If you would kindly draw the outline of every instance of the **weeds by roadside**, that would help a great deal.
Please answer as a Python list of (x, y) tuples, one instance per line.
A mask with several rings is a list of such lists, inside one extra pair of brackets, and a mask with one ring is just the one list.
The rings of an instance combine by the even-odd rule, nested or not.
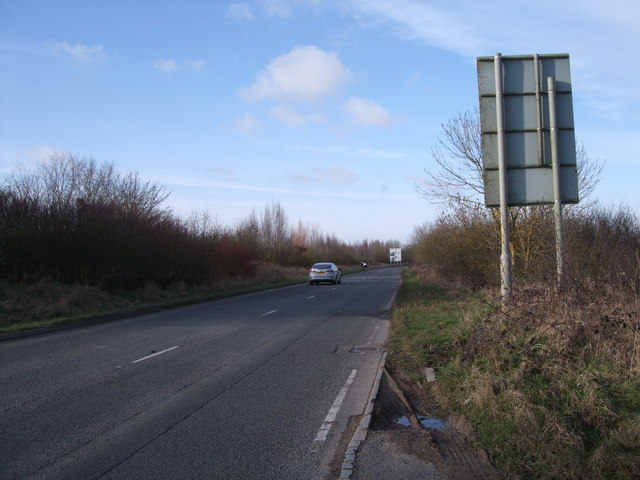
[(498, 468), (515, 478), (628, 479), (640, 477), (640, 323), (637, 301), (603, 285), (585, 283), (560, 294), (543, 286), (532, 286), (516, 293), (513, 306), (508, 310), (493, 309), (477, 295), (471, 296), (439, 288), (420, 280), (415, 270), (407, 272), (394, 314), (393, 338), (390, 345), (391, 355), (419, 378), (423, 366), (437, 367), (438, 379), (433, 389), (442, 409), (464, 414), (472, 424), (482, 444)]
[(207, 285), (195, 286), (187, 286), (183, 281), (162, 289), (151, 282), (141, 289), (116, 293), (109, 292), (97, 286), (79, 285), (66, 285), (45, 281), (29, 284), (0, 284), (0, 333), (70, 322), (93, 316), (132, 312), (150, 308), (167, 308), (245, 293), (261, 289), (272, 288), (306, 281), (307, 269), (295, 267), (285, 267), (267, 263), (259, 265), (253, 277), (236, 277)]

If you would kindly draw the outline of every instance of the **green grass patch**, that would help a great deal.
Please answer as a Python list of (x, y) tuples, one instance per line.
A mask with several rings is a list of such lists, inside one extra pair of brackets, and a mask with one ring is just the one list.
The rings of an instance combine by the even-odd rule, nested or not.
[[(416, 378), (425, 366), (436, 367), (437, 381), (429, 386), (445, 412), (463, 414), (473, 425), (481, 444), (498, 468), (513, 478), (622, 479), (640, 478), (640, 380), (638, 368), (638, 314), (631, 304), (613, 303), (612, 296), (589, 295), (593, 302), (584, 306), (568, 293), (561, 296), (551, 290), (543, 296), (538, 289), (535, 298), (519, 297), (510, 308), (503, 311), (496, 309), (476, 295), (466, 294), (423, 283), (412, 270), (405, 272), (404, 282), (394, 309), (390, 358)], [(612, 311), (625, 322), (611, 323)]]
[(390, 342), (390, 350), (401, 351), (419, 363), (424, 363), (435, 358), (444, 359), (452, 354), (450, 346), (456, 342), (467, 337), (473, 329), (476, 321), (484, 316), (489, 307), (476, 296), (464, 295), (450, 291), (436, 285), (425, 284), (419, 280), (412, 270), (404, 270), (403, 283), (398, 294), (394, 311), (394, 333)]

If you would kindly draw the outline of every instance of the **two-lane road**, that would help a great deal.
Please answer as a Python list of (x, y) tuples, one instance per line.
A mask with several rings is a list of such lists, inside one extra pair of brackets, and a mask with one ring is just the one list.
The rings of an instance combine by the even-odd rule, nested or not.
[(345, 276), (341, 285), (299, 285), (128, 319), (25, 338), (0, 342), (0, 478), (135, 479), (187, 478), (226, 479), (286, 479), (327, 478), (331, 461), (342, 454), (340, 443), (364, 408), (382, 352), (371, 347), (386, 341), (389, 307), (400, 282), (401, 268), (386, 268)]

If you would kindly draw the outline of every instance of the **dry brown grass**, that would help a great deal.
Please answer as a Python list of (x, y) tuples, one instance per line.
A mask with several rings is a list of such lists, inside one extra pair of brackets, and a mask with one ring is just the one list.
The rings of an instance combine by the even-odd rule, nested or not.
[(451, 378), (466, 377), (461, 388), (445, 382), (442, 396), (448, 397), (451, 408), (459, 408), (474, 418), (498, 464), (510, 472), (542, 478), (636, 478), (640, 473), (640, 355), (638, 337), (640, 329), (637, 300), (605, 286), (586, 283), (562, 293), (536, 286), (517, 293), (509, 309), (497, 310), (478, 326), (469, 340), (461, 343), (461, 360)]
[(256, 267), (254, 275), (221, 279), (208, 285), (189, 286), (183, 282), (177, 282), (163, 289), (153, 283), (148, 283), (142, 288), (127, 292), (113, 293), (96, 286), (82, 285), (67, 285), (43, 280), (33, 284), (0, 284), (0, 330), (9, 331), (35, 327), (72, 320), (77, 318), (108, 313), (132, 311), (148, 307), (164, 307), (179, 304), (207, 300), (263, 288), (275, 287), (307, 280), (307, 269), (299, 267), (288, 267), (267, 263), (262, 263)]
[[(584, 282), (560, 292), (545, 285), (532, 285), (515, 292), (513, 303), (507, 308), (494, 310), (480, 321), (472, 310), (481, 311), (482, 305), (459, 301), (448, 303), (448, 309), (465, 308), (465, 313), (451, 311), (446, 314), (458, 323), (442, 322), (427, 293), (436, 287), (426, 285), (414, 291), (415, 295), (399, 296), (398, 318), (394, 318), (394, 336), (406, 336), (405, 340), (395, 339), (394, 344), (414, 351), (404, 357), (414, 361), (418, 370), (426, 364), (437, 367), (438, 381), (430, 388), (445, 411), (465, 415), (473, 425), (483, 445), (497, 466), (513, 478), (620, 479), (640, 479), (640, 356), (638, 299), (632, 289), (613, 288), (609, 285)], [(431, 339), (423, 340), (422, 329), (428, 332), (434, 323), (439, 326), (440, 349), (427, 351), (420, 345), (429, 345)], [(453, 285), (440, 292), (449, 298), (453, 297)], [(424, 278), (432, 278), (426, 269), (417, 272)], [(485, 297), (486, 302), (496, 304), (496, 298)]]
[[(1, 285), (0, 290), (0, 325), (6, 325), (12, 323), (27, 323), (44, 319), (77, 315), (93, 309), (98, 310), (108, 303), (113, 302), (113, 297), (100, 288), (84, 285), (66, 286), (45, 281), (41, 281), (33, 284), (15, 285)], [(124, 297), (117, 306), (125, 306), (128, 302)]]

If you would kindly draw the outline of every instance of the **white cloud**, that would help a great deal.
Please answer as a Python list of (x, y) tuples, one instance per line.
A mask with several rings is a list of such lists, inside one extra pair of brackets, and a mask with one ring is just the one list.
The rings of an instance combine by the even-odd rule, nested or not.
[(161, 72), (166, 73), (172, 73), (180, 71), (187, 71), (198, 72), (202, 71), (204, 67), (206, 62), (203, 60), (190, 60), (184, 61), (181, 65), (173, 59), (159, 59), (153, 62), (153, 68)]
[(284, 101), (294, 101), (312, 102), (329, 96), (337, 92), (340, 87), (351, 79), (351, 74), (341, 63), (337, 54), (325, 51), (315, 46), (296, 46), (289, 52), (278, 57), (271, 61), (264, 71), (260, 73), (252, 86), (240, 90), (240, 96), (247, 101), (256, 101), (266, 99), (274, 99)]
[(574, 1), (540, 0), (536, 2), (510, 2), (466, 0), (449, 1), (393, 0), (344, 0), (339, 5), (342, 10), (351, 14), (365, 25), (386, 29), (399, 38), (440, 48), (472, 59), (500, 52), (505, 55), (543, 53), (569, 53), (571, 57), (573, 91), (584, 98), (585, 102), (595, 115), (617, 119), (632, 116), (637, 119), (637, 103), (640, 99), (640, 91), (631, 79), (640, 77), (640, 63), (634, 60), (637, 56), (637, 47), (640, 43), (640, 17), (636, 0), (612, 0), (604, 3), (598, 0), (583, 0), (578, 10)]
[(70, 154), (67, 151), (47, 145), (42, 145), (25, 148), (20, 148), (0, 144), (0, 174), (9, 174), (23, 170), (29, 171), (33, 169), (38, 165), (44, 162), (48, 162), (52, 156)]
[[(356, 192), (350, 191), (334, 192), (321, 189), (316, 190), (312, 189), (297, 190), (293, 190), (268, 186), (240, 184), (236, 183), (220, 182), (204, 180), (199, 177), (182, 177), (175, 175), (161, 175), (156, 174), (155, 177), (159, 182), (168, 185), (222, 189), (274, 193), (307, 197), (312, 196), (317, 197), (332, 198), (369, 199), (374, 200), (380, 198), (379, 194), (368, 192)], [(397, 200), (414, 200), (415, 197), (408, 195), (396, 195)], [(309, 178), (315, 176), (316, 179), (322, 178), (326, 178), (326, 175), (317, 176), (319, 172), (312, 172), (307, 174)], [(352, 175), (356, 175), (353, 181), (357, 180), (357, 175), (353, 172)], [(336, 172), (336, 177), (339, 178), (340, 174)], [(345, 177), (349, 177), (348, 173)]]
[(258, 0), (259, 3), (268, 15), (277, 17), (286, 18), (293, 16), (294, 8), (300, 6), (305, 6), (315, 8), (321, 7), (330, 3), (326, 0)]
[(251, 114), (247, 113), (241, 117), (237, 119), (235, 123), (234, 132), (243, 134), (248, 135), (253, 133), (261, 127), (261, 122), (253, 117)]
[(351, 151), (350, 154), (355, 156), (378, 159), (394, 159), (405, 158), (409, 155), (403, 152), (398, 152), (381, 149), (363, 148), (359, 148)]
[(391, 115), (386, 109), (370, 99), (364, 98), (352, 97), (343, 103), (344, 110), (348, 113), (354, 123), (360, 125), (369, 126), (388, 127), (399, 121), (399, 117)]
[(230, 17), (240, 20), (252, 20), (255, 18), (252, 10), (250, 5), (243, 3), (230, 3), (227, 8), (227, 12)]
[[(293, 11), (295, 6), (302, 5), (317, 6), (327, 0), (258, 0), (257, 3), (266, 14), (271, 17), (288, 18), (293, 16)], [(228, 15), (239, 20), (254, 20), (255, 16), (252, 8), (248, 3), (240, 2), (228, 4), (227, 11)]]
[(292, 176), (292, 179), (297, 182), (306, 183), (322, 183), (343, 184), (354, 183), (358, 181), (359, 177), (355, 172), (335, 165), (330, 165), (329, 167), (322, 169), (314, 168), (304, 172), (300, 172)]
[[(462, 13), (470, 10), (451, 5), (457, 2), (447, 2), (445, 7), (439, 7), (433, 2), (427, 3), (415, 0), (349, 0), (342, 6), (356, 13), (362, 18), (373, 19), (381, 25), (390, 25), (396, 35), (407, 40), (421, 40), (433, 45), (468, 55), (473, 55), (482, 44), (481, 39), (474, 31), (476, 27), (469, 28), (464, 18), (460, 19), (452, 11), (458, 10)], [(468, 7), (475, 12), (484, 9), (484, 3), (479, 4), (474, 8), (474, 2)]]
[(72, 45), (66, 42), (61, 43), (53, 43), (49, 44), (50, 50), (57, 54), (66, 55), (70, 56), (74, 60), (81, 63), (89, 63), (101, 60), (107, 55), (102, 45), (90, 46), (84, 45), (77, 43)]
[(268, 14), (272, 16), (283, 17), (291, 17), (292, 13), (291, 9), (286, 0), (261, 0), (260, 3)]
[(298, 150), (326, 155), (337, 155), (351, 157), (358, 157), (382, 160), (386, 160), (399, 159), (408, 157), (408, 153), (387, 150), (383, 149), (367, 148), (354, 148), (341, 145), (323, 146), (301, 145), (301, 144), (289, 146), (290, 149)]
[(56, 156), (64, 155), (69, 153), (61, 149), (52, 147), (48, 145), (40, 145), (42, 146), (31, 147), (27, 152), (27, 159), (37, 162), (48, 161), (51, 157)]
[(155, 69), (165, 73), (170, 73), (176, 71), (178, 68), (178, 66), (174, 59), (161, 59), (154, 61), (153, 66)]
[(298, 127), (308, 123), (321, 123), (325, 121), (325, 118), (321, 115), (315, 114), (303, 115), (299, 113), (294, 109), (290, 107), (281, 105), (272, 108), (270, 112), (273, 117), (287, 124), (292, 127)]
[(206, 171), (214, 176), (214, 177), (230, 181), (235, 180), (236, 176), (234, 169), (224, 168), (211, 168)]
[(191, 71), (198, 72), (202, 71), (204, 67), (206, 62), (203, 60), (189, 60), (185, 62), (185, 66), (184, 68)]

